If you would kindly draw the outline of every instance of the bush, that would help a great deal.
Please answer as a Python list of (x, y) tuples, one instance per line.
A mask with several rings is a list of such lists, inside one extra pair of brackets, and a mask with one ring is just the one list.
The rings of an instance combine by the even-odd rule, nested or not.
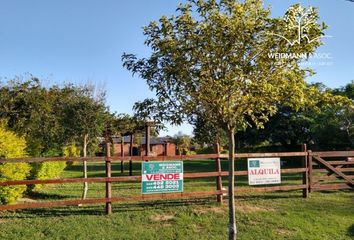
[[(73, 145), (65, 146), (63, 149), (63, 156), (66, 157), (80, 157), (80, 151), (81, 151), (79, 147), (78, 148), (75, 144), (71, 144)], [(74, 162), (70, 161), (69, 161), (67, 162), (66, 163), (67, 166), (72, 166)]]
[(188, 155), (196, 155), (197, 154), (196, 151), (189, 151)]
[[(0, 122), (0, 158), (8, 158), (6, 159), (21, 157), (26, 157), (26, 141), (18, 136), (12, 132), (6, 129), (4, 122)], [(25, 163), (6, 163), (4, 164), (0, 164), (0, 181), (17, 180), (24, 180), (29, 174), (31, 169), (29, 164)], [(18, 198), (22, 197), (23, 194), (26, 189), (26, 185), (20, 185), (18, 186), (12, 186), (0, 187), (0, 204), (6, 204), (15, 202)]]
[[(23, 180), (27, 177), (31, 169), (28, 163), (7, 163), (5, 164), (0, 165), (0, 181), (17, 180)], [(26, 185), (20, 185), (18, 186), (8, 186), (0, 187), (0, 203), (2, 204), (15, 203), (18, 198), (22, 197), (22, 196), (26, 189)]]
[[(196, 150), (196, 153), (199, 154), (215, 154), (215, 147), (213, 146), (210, 146), (202, 148)], [(220, 153), (223, 154), (227, 154), (228, 152), (228, 150), (223, 148), (224, 147), (220, 146)]]
[[(56, 162), (51, 162), (35, 163), (31, 164), (32, 167), (30, 179), (35, 179), (42, 180), (49, 179), (58, 178), (65, 168), (73, 164), (73, 162), (67, 162), (60, 161)], [(48, 151), (47, 153), (47, 157), (54, 156), (56, 156), (62, 153), (64, 157), (79, 157), (80, 155), (80, 149), (76, 146), (73, 144), (74, 145), (70, 145), (63, 148), (62, 152), (54, 151), (56, 150)], [(29, 191), (34, 190), (42, 188), (42, 187), (46, 185), (41, 184), (37, 184), (29, 187)]]
[(215, 153), (215, 150), (213, 146), (209, 146), (207, 147), (206, 147), (199, 149), (196, 150), (197, 154), (211, 154)]
[[(30, 178), (33, 179), (43, 180), (48, 179), (58, 178), (65, 168), (67, 164), (63, 161), (59, 161), (57, 162), (53, 162), (33, 163), (31, 164), (32, 168), (31, 170), (31, 174)], [(34, 190), (42, 188), (42, 187), (46, 185), (39, 184), (35, 184), (37, 185), (30, 186), (28, 190)]]

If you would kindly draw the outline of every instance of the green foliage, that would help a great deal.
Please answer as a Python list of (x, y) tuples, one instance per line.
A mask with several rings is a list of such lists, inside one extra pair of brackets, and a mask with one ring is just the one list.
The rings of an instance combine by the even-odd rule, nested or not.
[(175, 135), (172, 139), (173, 143), (175, 143), (177, 148), (177, 153), (183, 155), (188, 155), (190, 154), (191, 138), (189, 135), (183, 134), (180, 131), (179, 133)]
[[(12, 132), (6, 129), (4, 120), (0, 124), (0, 158), (4, 158), (8, 159), (26, 156), (26, 142), (23, 138), (19, 137)], [(0, 181), (17, 180), (24, 180), (28, 175), (30, 171), (30, 166), (26, 163), (6, 163), (4, 164), (0, 164)], [(5, 204), (12, 203), (22, 196), (23, 192), (26, 190), (26, 186), (20, 186), (0, 187), (0, 204)]]
[[(350, 148), (354, 148), (354, 113), (353, 102), (354, 98), (353, 91), (354, 81), (342, 87), (333, 89), (327, 87), (321, 83), (313, 83), (308, 86), (310, 101), (308, 100), (306, 105), (302, 107), (297, 111), (279, 103), (277, 113), (264, 125), (264, 129), (249, 128), (244, 131), (240, 131), (236, 133), (237, 145), (239, 151), (257, 151), (295, 151), (300, 149), (300, 145), (305, 143), (314, 150), (345, 150)], [(213, 145), (218, 136), (222, 147), (227, 144), (227, 138), (223, 132), (210, 123), (199, 114), (197, 118), (193, 123), (194, 127), (194, 140), (202, 144)]]
[(104, 92), (97, 93), (92, 85), (76, 86), (70, 84), (60, 87), (55, 85), (50, 87), (44, 87), (39, 79), (31, 76), (28, 80), (23, 80), (19, 78), (9, 81), (5, 84), (0, 84), (0, 117), (7, 119), (9, 128), (14, 131), (20, 136), (24, 136), (27, 142), (27, 149), (30, 156), (48, 156), (60, 154), (64, 146), (73, 141), (79, 142), (83, 142), (84, 137), (88, 135), (86, 144), (91, 140), (101, 135), (103, 130), (106, 112), (106, 108), (104, 104)]
[(0, 158), (13, 158), (22, 157), (26, 156), (25, 147), (26, 149), (26, 142), (24, 138), (18, 136), (13, 132), (7, 129), (6, 122), (7, 121), (1, 120), (0, 121)]
[(328, 89), (322, 93), (322, 97), (318, 104), (316, 105), (317, 113), (314, 118), (314, 122), (311, 126), (311, 131), (317, 134), (313, 138), (314, 143), (315, 143), (322, 148), (326, 149), (330, 148), (331, 150), (337, 145), (348, 148), (354, 148), (354, 100), (351, 89), (353, 89), (354, 84), (353, 82), (342, 88), (332, 90)]
[(165, 130), (166, 128), (163, 122), (164, 117), (161, 115), (161, 111), (154, 105), (155, 101), (154, 99), (146, 99), (143, 101), (139, 101), (134, 104), (133, 109), (135, 113), (133, 119), (138, 123), (137, 128), (145, 127), (144, 126), (146, 122), (154, 122), (154, 124), (151, 129), (157, 136), (160, 130)]
[(116, 115), (112, 115), (110, 125), (113, 135), (125, 136), (137, 133), (138, 132), (143, 132), (145, 129), (145, 121), (140, 120), (127, 114), (120, 114)]
[[(32, 163), (31, 166), (32, 167), (31, 172), (30, 179), (35, 179), (42, 180), (49, 179), (58, 178), (65, 168), (67, 164), (63, 161), (58, 161), (56, 162), (50, 162), (36, 163)], [(29, 187), (29, 190), (36, 190), (41, 188), (47, 185), (37, 184)]]
[(8, 126), (18, 134), (25, 137), (28, 144), (28, 151), (31, 156), (39, 156), (44, 152), (48, 151), (51, 149), (58, 149), (58, 145), (63, 141), (61, 133), (62, 133), (56, 113), (60, 113), (56, 107), (62, 96), (59, 96), (59, 89), (55, 88), (48, 90), (43, 87), (39, 79), (32, 77), (28, 80), (24, 81), (17, 79), (10, 81), (5, 85), (2, 85), (0, 89), (1, 95), (0, 101), (1, 117), (8, 119)]
[[(29, 164), (25, 163), (7, 163), (5, 164), (1, 164), (0, 167), (0, 181), (19, 180), (24, 180), (29, 174), (31, 168), (30, 168)], [(0, 189), (0, 204), (7, 204), (16, 202), (16, 200), (22, 196), (26, 189), (26, 186), (1, 186)]]
[(61, 120), (64, 130), (65, 135), (73, 141), (81, 143), (82, 147), (83, 155), (87, 156), (87, 148), (91, 143), (95, 143), (95, 139), (103, 134), (108, 113), (106, 112), (106, 108), (104, 104), (104, 95), (95, 96), (92, 86), (85, 86), (81, 88), (73, 88), (63, 89), (72, 93), (74, 97), (66, 99), (62, 113), (62, 120)]
[[(297, 4), (289, 8), (284, 18), (272, 18), (270, 10), (263, 7), (263, 1), (257, 0), (234, 1), (230, 0), (190, 0), (178, 6), (176, 16), (162, 16), (158, 22), (154, 21), (144, 28), (145, 44), (151, 48), (151, 56), (139, 59), (134, 54), (123, 54), (123, 66), (147, 81), (149, 88), (157, 95), (157, 100), (151, 101), (150, 105), (154, 105), (158, 116), (163, 120), (178, 124), (202, 114), (206, 120), (227, 133), (229, 140), (229, 167), (230, 171), (229, 182), (229, 204), (230, 210), (229, 239), (235, 239), (234, 195), (234, 154), (235, 144), (234, 137), (235, 131), (242, 130), (252, 126), (262, 128), (269, 118), (277, 112), (279, 103), (297, 110), (306, 103), (306, 86), (304, 78), (313, 71), (300, 67), (301, 58), (269, 58), (270, 53), (305, 54), (312, 55), (321, 44), (321, 37), (326, 26), (317, 23), (319, 16), (314, 8), (306, 9)], [(300, 22), (301, 29), (293, 28), (288, 24)], [(308, 35), (307, 40), (298, 36), (299, 32)], [(298, 39), (297, 45), (287, 41), (287, 39)], [(280, 32), (287, 37), (276, 37)], [(302, 23), (306, 18), (309, 23)], [(301, 15), (308, 12), (305, 18)]]
[[(215, 152), (215, 147), (213, 146), (206, 146), (208, 147), (204, 147), (196, 150), (196, 153), (199, 154), (214, 154)], [(224, 149), (221, 145), (220, 147), (220, 152), (221, 154), (225, 154), (228, 153), (227, 149)]]
[[(297, 32), (287, 27), (288, 21), (297, 17), (289, 10), (283, 18), (270, 18), (270, 9), (264, 9), (262, 1), (247, 0), (243, 2), (227, 1), (191, 1), (178, 7), (176, 16), (161, 17), (158, 22), (152, 22), (143, 29), (147, 38), (145, 42), (152, 50), (152, 55), (148, 58), (137, 59), (135, 55), (129, 54), (123, 54), (124, 67), (146, 80), (151, 90), (155, 91), (158, 99), (152, 103), (157, 106), (157, 116), (177, 124), (202, 112), (208, 120), (216, 124), (225, 130), (238, 129), (244, 129), (249, 126), (262, 127), (277, 110), (277, 104), (281, 103), (297, 109), (305, 103), (305, 86), (304, 77), (311, 72), (307, 69), (302, 69), (299, 64), (301, 59), (270, 59), (268, 53), (286, 53), (293, 54), (305, 52), (311, 55), (321, 43), (320, 38), (326, 26), (315, 23), (319, 18), (316, 10), (311, 11), (311, 38), (317, 41), (306, 41), (302, 39), (301, 44), (292, 45), (280, 37), (275, 37), (273, 33), (284, 33), (287, 38), (296, 37)], [(297, 4), (294, 9), (300, 9)]]
[[(63, 149), (63, 156), (66, 157), (80, 157), (81, 149), (77, 146), (74, 144), (70, 144), (72, 145), (65, 146)], [(70, 166), (74, 164), (74, 162), (70, 161), (66, 162), (66, 165), (69, 166)]]
[[(66, 166), (71, 165), (72, 165), (72, 162), (67, 163), (62, 161), (57, 161), (59, 162), (52, 162), (32, 163), (31, 165), (32, 169), (31, 170), (30, 179), (36, 179), (41, 180), (57, 178), (61, 175)], [(65, 146), (62, 151), (58, 152), (59, 151), (50, 151), (46, 153), (49, 154), (45, 157), (52, 157), (62, 155), (65, 157), (79, 157), (80, 155), (80, 149), (76, 145), (72, 144), (73, 145)], [(37, 190), (47, 185), (37, 184), (35, 185), (29, 186), (29, 190)]]
[(77, 146), (75, 145), (77, 144), (70, 144), (72, 145), (65, 146), (63, 149), (63, 156), (66, 157), (80, 157), (80, 155), (81, 149)]
[(297, 111), (285, 106), (279, 105), (277, 114), (270, 118), (269, 122), (265, 124), (265, 128), (260, 130), (252, 129), (247, 129), (246, 131), (237, 133), (237, 137), (240, 147), (251, 151), (264, 142), (269, 146), (280, 146), (279, 151), (299, 149), (299, 145), (306, 143), (313, 149), (330, 150), (336, 149), (343, 150), (354, 147), (353, 123), (354, 119), (353, 99), (350, 99), (350, 94), (346, 94), (345, 89), (350, 89), (351, 83), (344, 87), (337, 89), (330, 89), (320, 83), (312, 84), (312, 89), (310, 97), (312, 99), (312, 103), (301, 108)]
[(191, 124), (194, 126), (193, 131), (194, 136), (193, 139), (195, 142), (201, 145), (207, 144), (212, 146), (213, 145), (217, 142), (222, 146), (226, 145), (228, 141), (227, 142), (227, 137), (226, 132), (214, 123), (210, 121), (201, 113), (197, 114), (195, 118), (191, 120)]
[(215, 152), (215, 148), (212, 146), (206, 146), (208, 147), (204, 147), (196, 150), (197, 154), (214, 154)]

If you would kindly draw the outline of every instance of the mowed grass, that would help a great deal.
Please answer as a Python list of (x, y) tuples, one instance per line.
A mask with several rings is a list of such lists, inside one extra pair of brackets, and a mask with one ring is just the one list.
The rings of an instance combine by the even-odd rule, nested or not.
[[(0, 212), (0, 239), (152, 239), (227, 239), (227, 228), (228, 216), (227, 199), (223, 205), (216, 204), (215, 197), (197, 199), (141, 202), (119, 203), (113, 203), (113, 214), (109, 216), (104, 215), (104, 205), (75, 206), (40, 209), (34, 209)], [(301, 191), (261, 193), (254, 194), (248, 193), (236, 194), (236, 214), (238, 230), (238, 239), (354, 239), (354, 195), (352, 191), (313, 192), (308, 199), (303, 199)], [(64, 184), (60, 185), (48, 185), (27, 197), (22, 201), (46, 201), (74, 199), (81, 197), (82, 184)], [(185, 192), (211, 190), (215, 189), (215, 178), (185, 179)], [(128, 196), (141, 194), (140, 183), (136, 182), (112, 183), (113, 196)], [(215, 165), (213, 161), (185, 161), (185, 172), (213, 171)], [(105, 195), (105, 183), (89, 183), (88, 198), (99, 198)], [(104, 176), (104, 163), (89, 163), (89, 177), (95, 177)], [(63, 177), (81, 177), (81, 164), (75, 164), (64, 172)], [(301, 183), (301, 174), (282, 175), (283, 184), (294, 184)], [(113, 176), (128, 175), (126, 164), (124, 174), (120, 173), (120, 163), (113, 163)], [(247, 186), (247, 177), (236, 177), (236, 187), (242, 187)], [(134, 175), (140, 175), (140, 163), (134, 163)], [(227, 161), (222, 161), (223, 170), (227, 168)], [(238, 169), (245, 169), (244, 163), (239, 163)], [(226, 177), (223, 184), (227, 185)]]

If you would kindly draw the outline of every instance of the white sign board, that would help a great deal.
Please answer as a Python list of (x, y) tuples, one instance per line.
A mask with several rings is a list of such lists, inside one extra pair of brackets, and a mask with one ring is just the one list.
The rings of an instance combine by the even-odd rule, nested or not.
[(249, 185), (275, 184), (280, 183), (281, 183), (280, 168), (280, 158), (248, 158), (248, 177)]

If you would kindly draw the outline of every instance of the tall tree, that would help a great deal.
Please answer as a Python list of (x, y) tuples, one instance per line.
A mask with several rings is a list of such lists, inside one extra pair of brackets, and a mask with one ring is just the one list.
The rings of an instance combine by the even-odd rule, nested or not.
[[(180, 124), (184, 119), (190, 118), (198, 113), (203, 112), (208, 120), (216, 124), (227, 133), (229, 141), (229, 185), (228, 189), (229, 223), (229, 239), (236, 239), (235, 203), (234, 198), (234, 174), (235, 132), (253, 125), (257, 127), (262, 127), (269, 117), (278, 111), (276, 106), (280, 103), (297, 108), (305, 102), (305, 96), (304, 91), (306, 87), (304, 78), (309, 72), (298, 65), (303, 60), (297, 57), (279, 58), (271, 58), (269, 53), (284, 53), (290, 56), (305, 52), (311, 55), (320, 44), (320, 38), (326, 25), (317, 24), (318, 15), (315, 9), (306, 12), (311, 24), (301, 30), (311, 42), (303, 38), (298, 39), (298, 30), (287, 26), (293, 22), (299, 20), (306, 10), (299, 5), (292, 6), (283, 18), (271, 18), (269, 9), (264, 8), (261, 0), (246, 0), (242, 2), (231, 0), (190, 0), (185, 4), (180, 4), (177, 9), (177, 15), (168, 17), (163, 15), (158, 22), (154, 21), (144, 28), (146, 39), (145, 44), (151, 48), (152, 52), (148, 58), (138, 59), (134, 54), (123, 54), (122, 59), (126, 68), (147, 81), (149, 88), (155, 92), (157, 97), (156, 103), (159, 110), (163, 114), (164, 118), (176, 124)], [(293, 39), (300, 41), (295, 44), (285, 39)], [(282, 37), (275, 35), (282, 32)]]
[(60, 151), (61, 147), (65, 144), (65, 140), (63, 132), (63, 128), (60, 122), (60, 113), (59, 108), (61, 101), (65, 98), (60, 88), (54, 86), (48, 89), (48, 88), (43, 87), (39, 79), (32, 76), (30, 79), (23, 81), (20, 79), (15, 79), (10, 81), (6, 84), (1, 85), (0, 90), (0, 117), (7, 119), (8, 126), (19, 135), (25, 137), (28, 145), (27, 149), (30, 155), (35, 156), (45, 155), (52, 151)]
[[(62, 117), (62, 123), (65, 127), (65, 132), (68, 139), (76, 140), (77, 142), (81, 142), (83, 151), (83, 157), (87, 157), (87, 151), (89, 144), (96, 141), (98, 136), (102, 136), (105, 126), (106, 119), (108, 115), (104, 102), (104, 93), (103, 93), (95, 97), (93, 86), (88, 85), (88, 86), (77, 87), (69, 86), (63, 91), (68, 91), (74, 94), (73, 98), (68, 99), (64, 106)], [(88, 183), (84, 181), (84, 185), (82, 199), (86, 199), (88, 188)], [(87, 161), (83, 161), (83, 177), (87, 179)]]
[(329, 147), (352, 148), (354, 147), (354, 94), (353, 96), (354, 83), (352, 82), (345, 86), (337, 89), (333, 89), (325, 88), (321, 94), (320, 105), (316, 114), (314, 123), (311, 127), (311, 130), (314, 134), (314, 141), (320, 147), (328, 149)]

